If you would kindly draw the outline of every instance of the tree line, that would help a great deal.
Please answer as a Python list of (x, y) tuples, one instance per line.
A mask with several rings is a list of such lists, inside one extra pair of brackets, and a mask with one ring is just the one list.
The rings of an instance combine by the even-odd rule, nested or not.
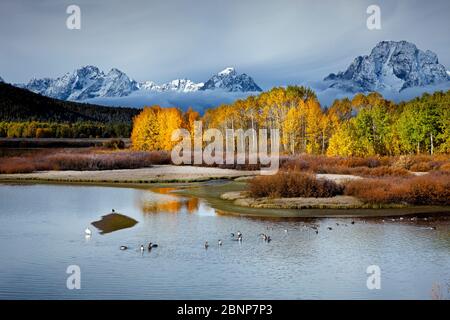
[(134, 148), (140, 150), (170, 150), (174, 144), (170, 139), (172, 131), (179, 128), (187, 128), (192, 134), (194, 121), (202, 119), (204, 129), (211, 128), (220, 129), (225, 137), (225, 129), (253, 129), (274, 128), (279, 129), (281, 141), (281, 152), (291, 154), (324, 154), (332, 156), (352, 156), (395, 155), (415, 153), (448, 153), (450, 149), (450, 91), (427, 94), (407, 102), (395, 103), (385, 99), (378, 93), (358, 94), (351, 99), (346, 98), (337, 100), (328, 108), (322, 108), (315, 93), (311, 89), (297, 86), (275, 87), (261, 94), (207, 110), (202, 117), (191, 109), (184, 113), (176, 108), (147, 107), (135, 118), (131, 137)]
[(129, 137), (131, 133), (131, 124), (123, 123), (113, 123), (107, 124), (94, 122), (59, 123), (30, 121), (24, 122), (4, 122), (0, 122), (0, 137), (15, 138), (108, 138)]

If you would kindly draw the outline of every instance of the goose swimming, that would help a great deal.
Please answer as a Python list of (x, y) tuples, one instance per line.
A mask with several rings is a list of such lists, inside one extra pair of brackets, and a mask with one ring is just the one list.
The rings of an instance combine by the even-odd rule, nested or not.
[(218, 245), (221, 246), (222, 246), (222, 241), (220, 240), (218, 240)]
[(208, 241), (205, 241), (205, 245), (204, 243), (205, 249), (208, 249), (209, 246)]
[(129, 248), (126, 246), (122, 245), (121, 247), (120, 245), (120, 250), (126, 250)]
[(89, 236), (92, 234), (91, 230), (88, 228), (85, 229), (85, 234)]
[(159, 247), (158, 246), (158, 245), (151, 242), (148, 244), (148, 251), (149, 251), (153, 248)]

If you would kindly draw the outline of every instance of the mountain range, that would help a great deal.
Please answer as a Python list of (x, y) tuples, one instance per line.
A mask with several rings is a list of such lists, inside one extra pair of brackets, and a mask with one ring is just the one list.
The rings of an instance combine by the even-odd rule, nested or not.
[(196, 83), (188, 79), (177, 79), (161, 85), (159, 85), (152, 81), (147, 81), (139, 83), (129, 77), (123, 72), (115, 68), (111, 69), (108, 73), (105, 73), (95, 66), (85, 66), (55, 79), (48, 78), (36, 79), (32, 79), (26, 84), (14, 84), (17, 86), (48, 97), (56, 98), (61, 100), (80, 101), (102, 97), (122, 97), (127, 96), (136, 91), (141, 90), (155, 92), (190, 92), (212, 90), (221, 90), (227, 92), (238, 92), (263, 91), (254, 81), (251, 77), (245, 74), (238, 74), (235, 69), (230, 67), (212, 76), (209, 80), (204, 83)]
[[(229, 67), (213, 75), (206, 81), (198, 83), (188, 79), (176, 79), (166, 83), (158, 84), (152, 81), (137, 82), (121, 71), (115, 68), (106, 73), (91, 65), (82, 67), (55, 79), (50, 78), (32, 79), (27, 83), (14, 85), (48, 97), (70, 101), (78, 101), (108, 105), (122, 105), (138, 107), (154, 103), (165, 105), (185, 107), (195, 105), (206, 107), (211, 107), (263, 91), (248, 74), (239, 74), (234, 68)], [(321, 81), (310, 85), (323, 104), (328, 105), (335, 99), (353, 95), (355, 93), (376, 91), (393, 100), (408, 99), (427, 91), (446, 90), (450, 87), (450, 72), (440, 63), (436, 54), (430, 50), (423, 51), (414, 44), (406, 41), (381, 41), (371, 50), (370, 54), (356, 57), (345, 71), (330, 74)], [(0, 77), (0, 82), (5, 81)]]
[(337, 88), (349, 92), (364, 92), (377, 91), (381, 92), (387, 90), (400, 92), (408, 88), (429, 86), (439, 84), (450, 80), (449, 73), (443, 65), (439, 63), (437, 55), (431, 51), (423, 51), (417, 48), (415, 44), (405, 41), (382, 41), (373, 48), (370, 55), (360, 56), (356, 57), (350, 65), (345, 71), (328, 75), (324, 80), (332, 88)]

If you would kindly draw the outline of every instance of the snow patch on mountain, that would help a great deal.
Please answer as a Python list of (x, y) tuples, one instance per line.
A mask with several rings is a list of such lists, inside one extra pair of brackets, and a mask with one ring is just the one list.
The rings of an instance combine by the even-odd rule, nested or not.
[(233, 67), (228, 67), (226, 68), (217, 74), (220, 76), (226, 76), (237, 72), (235, 70)]
[(159, 85), (152, 81), (146, 81), (140, 84), (139, 87), (140, 89), (145, 90), (156, 92), (176, 91), (177, 92), (194, 92), (199, 90), (203, 85), (203, 83), (196, 83), (188, 79), (176, 79), (166, 83)]

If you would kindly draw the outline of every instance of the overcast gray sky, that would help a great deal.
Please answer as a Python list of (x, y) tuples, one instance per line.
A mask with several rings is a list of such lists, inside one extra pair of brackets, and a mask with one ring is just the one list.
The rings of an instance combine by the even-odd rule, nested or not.
[[(149, 80), (163, 82), (176, 78), (185, 77), (197, 81), (205, 81), (214, 73), (228, 66), (235, 66), (239, 72), (245, 72), (254, 77), (256, 82), (265, 89), (276, 85), (299, 84), (307, 80), (319, 80), (329, 73), (345, 69), (356, 55), (368, 54), (373, 46), (381, 40), (405, 40), (413, 42), (421, 49), (434, 51), (446, 67), (450, 69), (450, 0), (390, 0), (386, 1), (366, 0), (116, 0), (21, 0), (0, 0), (0, 76), (9, 82), (26, 82), (32, 77), (56, 77), (83, 65), (92, 64), (106, 71), (113, 67), (117, 67), (138, 81)], [(382, 30), (369, 31), (366, 26), (367, 8), (371, 3), (381, 6)], [(81, 30), (67, 30), (66, 25), (66, 7), (72, 3), (81, 7)]]

